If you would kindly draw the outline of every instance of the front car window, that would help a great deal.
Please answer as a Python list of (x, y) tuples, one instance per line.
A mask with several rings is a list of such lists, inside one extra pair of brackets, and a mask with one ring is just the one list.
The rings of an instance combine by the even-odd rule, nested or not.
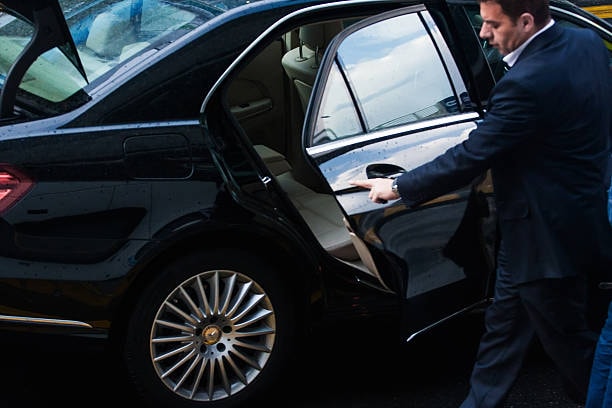
[[(39, 107), (47, 105), (52, 111), (51, 106), (59, 104), (75, 95), (90, 83), (94, 82), (131, 58), (153, 48), (159, 49), (202, 24), (232, 8), (245, 4), (249, 0), (202, 1), (126, 0), (101, 0), (86, 2), (74, 0), (60, 0), (60, 4), (87, 77), (83, 77), (68, 58), (56, 47), (40, 55), (28, 70), (19, 86), (18, 102), (35, 101)], [(9, 14), (9, 10), (0, 10), (0, 86), (4, 86), (7, 75), (12, 65), (33, 37), (35, 28), (18, 16)]]

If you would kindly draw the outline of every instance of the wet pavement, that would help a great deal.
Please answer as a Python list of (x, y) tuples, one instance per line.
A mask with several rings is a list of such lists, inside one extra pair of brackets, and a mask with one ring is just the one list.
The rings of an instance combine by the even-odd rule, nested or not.
[[(330, 408), (334, 407), (367, 408), (457, 408), (469, 390), (468, 382), (482, 328), (482, 320), (474, 318), (458, 321), (443, 329), (417, 339), (414, 344), (393, 347), (387, 342), (372, 341), (372, 337), (368, 337), (361, 343), (358, 336), (352, 336), (354, 342), (349, 341), (344, 353), (327, 359), (322, 353), (320, 360), (327, 361), (326, 367), (319, 370), (311, 369), (316, 373), (304, 386), (305, 392), (296, 408)], [(580, 404), (571, 401), (562, 388), (561, 381), (551, 363), (536, 343), (527, 358), (522, 373), (508, 399), (505, 408), (582, 408)]]
[[(478, 341), (481, 322), (476, 319), (459, 321), (439, 332), (422, 337), (406, 348), (389, 338), (388, 334), (393, 332), (386, 322), (368, 324), (369, 333), (365, 333), (358, 327), (333, 326), (322, 332), (307, 352), (301, 370), (303, 377), (295, 376), (295, 388), (282, 390), (282, 406), (303, 408), (457, 408), (468, 389), (467, 383)], [(141, 406), (129, 393), (117, 374), (116, 367), (108, 356), (91, 352), (70, 353), (65, 351), (54, 351), (50, 344), (48, 350), (19, 345), (3, 347), (0, 356), (2, 363), (0, 373), (0, 407), (60, 406), (65, 407), (100, 407), (120, 404), (134, 408)], [(552, 365), (536, 345), (528, 357), (521, 375), (506, 404), (506, 408), (582, 408), (568, 398)]]

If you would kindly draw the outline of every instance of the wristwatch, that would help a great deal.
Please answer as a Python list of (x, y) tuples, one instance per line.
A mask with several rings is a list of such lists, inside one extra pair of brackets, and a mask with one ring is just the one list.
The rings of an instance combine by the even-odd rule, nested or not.
[(398, 186), (397, 183), (397, 178), (394, 178), (391, 187), (392, 192), (398, 196), (399, 197), (401, 196), (399, 192)]

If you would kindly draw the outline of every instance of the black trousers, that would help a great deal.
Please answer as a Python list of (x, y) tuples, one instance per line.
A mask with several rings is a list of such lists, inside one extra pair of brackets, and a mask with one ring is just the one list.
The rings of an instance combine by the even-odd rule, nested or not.
[(498, 259), (497, 276), (493, 303), (488, 307), (485, 316), (485, 332), (482, 337), (470, 380), (470, 391), (460, 408), (497, 408), (501, 407), (518, 376), (534, 336), (538, 337), (545, 351), (555, 364), (564, 382), (576, 392), (580, 398), (585, 398), (597, 339), (597, 334), (590, 329), (586, 319), (587, 283), (586, 277), (554, 279), (543, 279), (518, 285), (514, 284), (505, 267), (507, 262), (502, 243)]

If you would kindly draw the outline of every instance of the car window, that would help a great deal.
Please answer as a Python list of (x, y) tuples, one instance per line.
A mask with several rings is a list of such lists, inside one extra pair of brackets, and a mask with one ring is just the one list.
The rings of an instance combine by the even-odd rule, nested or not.
[[(159, 49), (218, 15), (247, 2), (230, 0), (224, 1), (173, 2), (161, 0), (102, 0), (87, 2), (72, 0), (61, 0), (60, 4), (87, 77), (83, 78), (81, 74), (58, 48), (54, 48), (39, 56), (26, 73), (19, 87), (21, 99), (36, 97), (47, 103), (56, 104), (65, 100), (113, 69), (123, 64), (132, 57), (153, 48)], [(34, 28), (28, 22), (5, 12), (0, 12), (0, 85), (2, 87), (12, 64), (34, 36)]]
[[(64, 54), (57, 48), (53, 48), (39, 57), (28, 70), (21, 82), (20, 89), (26, 91), (30, 94), (44, 98), (51, 102), (59, 102), (64, 100), (86, 85), (86, 81)], [(3, 84), (11, 66), (34, 35), (34, 28), (26, 22), (2, 12), (0, 16), (0, 82)]]
[(310, 146), (314, 146), (360, 134), (450, 115), (457, 113), (462, 105), (458, 99), (458, 95), (467, 95), (465, 88), (455, 89), (454, 83), (462, 83), (456, 66), (445, 64), (439, 55), (450, 55), (444, 46), (432, 20), (426, 12), (400, 15), (361, 28), (347, 36), (337, 49), (335, 62), (327, 78)]

